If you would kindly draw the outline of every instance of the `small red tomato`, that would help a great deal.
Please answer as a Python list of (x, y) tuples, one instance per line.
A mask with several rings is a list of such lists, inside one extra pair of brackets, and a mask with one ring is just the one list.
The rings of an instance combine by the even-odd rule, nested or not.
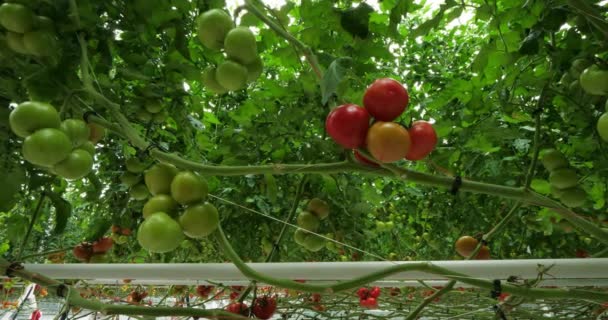
[(410, 129), (408, 130), (411, 141), (410, 147), (405, 157), (406, 159), (411, 160), (420, 160), (424, 158), (431, 153), (436, 145), (437, 141), (437, 136), (435, 131), (431, 124), (425, 121), (415, 121), (412, 125)]
[(380, 296), (381, 291), (379, 287), (375, 286), (370, 291), (370, 297), (377, 298)]
[(358, 295), (360, 299), (364, 299), (368, 297), (369, 293), (369, 290), (366, 288), (362, 287), (358, 289), (357, 294)]
[(575, 256), (579, 258), (588, 258), (590, 256), (588, 252), (586, 250), (582, 249), (577, 249), (575, 253)]
[(491, 255), (490, 254), (490, 250), (488, 246), (485, 245), (481, 247), (475, 259), (480, 260), (489, 260)]
[(124, 228), (121, 230), (121, 234), (126, 236), (131, 235), (132, 232), (131, 231), (129, 228)]
[(112, 238), (108, 237), (103, 237), (93, 243), (93, 252), (96, 253), (104, 253), (110, 250), (113, 244)]
[(364, 95), (363, 100), (364, 107), (369, 111), (370, 115), (380, 121), (390, 122), (400, 116), (406, 108), (409, 102), (409, 96), (407, 91), (401, 83), (393, 79), (387, 78), (382, 78), (374, 81), (367, 89)]
[(247, 311), (248, 307), (245, 303), (241, 302), (235, 302), (230, 304), (226, 307), (226, 311), (230, 312), (231, 313), (243, 315), (247, 315)]
[(370, 118), (367, 110), (366, 109), (353, 104), (345, 104), (334, 109), (327, 115), (325, 126), (327, 132), (332, 139), (338, 144), (346, 148), (352, 149), (364, 146), (369, 125)]
[(369, 160), (358, 152), (358, 150), (353, 150), (355, 159), (362, 164), (374, 167), (380, 167), (380, 165), (370, 160)]
[(321, 295), (318, 293), (313, 293), (311, 298), (312, 302), (317, 303), (319, 303), (321, 300)]
[(74, 247), (73, 252), (73, 253), (76, 258), (77, 259), (81, 261), (88, 261), (92, 255), (92, 249), (90, 245), (82, 243)]
[(121, 227), (116, 225), (112, 225), (111, 228), (112, 233), (120, 233), (121, 229)]
[(362, 307), (371, 308), (376, 308), (377, 306), (377, 299), (372, 297), (368, 297), (368, 298), (360, 300), (360, 304)]
[(40, 320), (42, 315), (40, 309), (39, 311), (38, 309), (33, 312), (32, 313), (30, 317), (30, 320)]
[(252, 304), (252, 311), (255, 316), (260, 319), (269, 319), (273, 316), (275, 312), (277, 307), (277, 303), (274, 297), (263, 296), (263, 297), (255, 299)]

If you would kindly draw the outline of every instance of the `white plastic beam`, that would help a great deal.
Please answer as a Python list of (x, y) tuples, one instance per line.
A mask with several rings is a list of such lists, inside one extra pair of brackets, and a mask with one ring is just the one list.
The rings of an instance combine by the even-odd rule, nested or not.
[[(106, 280), (135, 279), (139, 281), (155, 280), (170, 281), (198, 281), (211, 280), (216, 282), (229, 281), (243, 281), (247, 280), (232, 263), (210, 263), (208, 264), (24, 264), (25, 269), (29, 271), (39, 273), (52, 278), (65, 279), (102, 279)], [(553, 266), (549, 272), (551, 279), (569, 279), (573, 281), (586, 279), (601, 280), (608, 280), (608, 258), (599, 258), (595, 259), (541, 259), (519, 260), (440, 261), (431, 261), (432, 264), (477, 278), (496, 279), (507, 279), (510, 275), (525, 279), (534, 279), (538, 274), (539, 265), (546, 267)], [(417, 262), (324, 262), (274, 263), (253, 263), (247, 264), (257, 271), (274, 277), (312, 281), (335, 281), (351, 279), (398, 264), (409, 264)], [(386, 281), (445, 280), (440, 276), (416, 271), (398, 273), (382, 280)]]

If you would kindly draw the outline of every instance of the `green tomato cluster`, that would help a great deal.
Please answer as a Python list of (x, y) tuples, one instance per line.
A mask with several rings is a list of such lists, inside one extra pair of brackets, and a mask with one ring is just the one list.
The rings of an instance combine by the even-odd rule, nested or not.
[(608, 99), (606, 102), (605, 111), (599, 118), (597, 124), (597, 129), (598, 133), (602, 140), (608, 142)]
[(146, 99), (143, 105), (139, 106), (136, 110), (134, 116), (140, 121), (146, 123), (152, 122), (157, 123), (164, 123), (168, 116), (168, 111), (164, 107), (162, 100), (158, 99)]
[(40, 102), (28, 101), (18, 105), (9, 115), (9, 123), (12, 130), (16, 135), (24, 139), (22, 147), (22, 154), (25, 160), (50, 172), (69, 180), (75, 180), (83, 178), (92, 170), (94, 159), (95, 147), (89, 139), (90, 135), (90, 129), (84, 121), (77, 119), (67, 119), (61, 122), (59, 114), (52, 105)]
[(320, 250), (325, 247), (326, 243), (325, 239), (313, 233), (318, 231), (321, 221), (327, 218), (329, 214), (329, 205), (324, 201), (318, 198), (313, 198), (308, 202), (306, 210), (302, 210), (297, 217), (297, 224), (300, 228), (294, 232), (294, 239), (296, 243), (302, 246), (307, 250), (315, 252)]
[(219, 215), (217, 209), (210, 203), (205, 201), (208, 194), (208, 185), (202, 177), (190, 171), (179, 171), (175, 166), (165, 163), (161, 163), (153, 166), (144, 173), (145, 186), (153, 196), (144, 204), (142, 212), (144, 220), (139, 226), (137, 236), (138, 241), (143, 248), (151, 252), (168, 252), (176, 249), (186, 236), (197, 239), (208, 236), (219, 227)]
[(0, 6), (0, 24), (7, 30), (5, 36), (8, 47), (12, 50), (18, 53), (32, 55), (41, 57), (52, 56), (58, 52), (58, 43), (53, 21), (47, 17), (43, 16), (37, 16), (30, 8), (18, 3), (5, 3)]
[(394, 227), (394, 223), (393, 221), (389, 221), (385, 222), (384, 221), (376, 220), (376, 228), (378, 232), (384, 232), (392, 230)]
[(580, 207), (585, 203), (587, 196), (586, 192), (578, 186), (578, 177), (575, 170), (569, 167), (568, 161), (562, 153), (554, 149), (543, 150), (542, 160), (543, 165), (550, 173), (549, 180), (551, 188), (551, 192), (553, 196), (561, 200), (562, 203), (569, 207)]
[(120, 176), (120, 180), (122, 184), (129, 188), (130, 199), (141, 201), (146, 199), (151, 195), (143, 180), (143, 174), (148, 165), (136, 157), (130, 157), (125, 162), (126, 171)]
[(258, 54), (255, 36), (249, 28), (245, 27), (235, 27), (233, 21), (227, 13), (219, 9), (212, 9), (205, 12), (198, 17), (197, 24), (197, 28), (198, 36), (202, 44), (209, 49), (218, 50), (223, 50), (228, 58), (216, 67), (209, 67), (202, 72), (201, 81), (207, 90), (213, 93), (222, 94), (231, 91), (239, 90), (245, 87), (247, 83), (255, 81), (261, 74), (263, 70), (263, 63)]

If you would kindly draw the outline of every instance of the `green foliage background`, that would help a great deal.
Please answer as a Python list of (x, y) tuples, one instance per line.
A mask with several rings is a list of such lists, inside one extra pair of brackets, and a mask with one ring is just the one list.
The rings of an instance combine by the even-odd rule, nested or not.
[[(416, 119), (433, 120), (441, 142), (427, 161), (398, 163), (418, 171), (442, 175), (445, 170), (469, 179), (511, 186), (522, 186), (534, 153), (534, 133), (540, 130), (539, 148), (556, 148), (565, 154), (588, 195), (587, 205), (575, 211), (598, 225), (605, 226), (608, 171), (607, 145), (595, 133), (595, 124), (606, 103), (605, 97), (592, 96), (559, 81), (576, 58), (606, 66), (608, 28), (605, 5), (601, 8), (596, 1), (485, 0), (447, 1), (436, 10), (410, 0), (383, 0), (377, 10), (356, 1), (301, 1), (265, 11), (271, 18), (312, 49), (326, 75), (320, 83), (299, 50), (245, 11), (239, 13), (240, 23), (256, 30), (259, 51), (265, 65), (263, 76), (245, 90), (218, 96), (207, 92), (200, 84), (200, 71), (223, 60), (222, 54), (203, 48), (196, 36), (195, 17), (208, 9), (225, 7), (223, 1), (120, 1), (77, 0), (78, 13), (73, 11), (68, 0), (48, 1), (21, 1), (38, 13), (54, 20), (61, 48), (55, 56), (40, 58), (13, 53), (0, 35), (0, 101), (3, 127), (0, 144), (3, 188), (7, 189), (0, 218), (0, 254), (15, 257), (42, 192), (60, 195), (71, 204), (70, 215), (57, 214), (57, 201), (45, 200), (24, 254), (71, 247), (84, 240), (93, 240), (107, 232), (112, 224), (137, 230), (143, 202), (129, 199), (127, 188), (119, 184), (126, 157), (140, 155), (128, 142), (111, 132), (97, 147), (95, 174), (73, 184), (44, 173), (23, 161), (19, 153), (21, 143), (6, 126), (11, 104), (31, 100), (49, 101), (66, 117), (81, 117), (88, 110), (115, 122), (105, 108), (82, 90), (81, 52), (77, 36), (84, 35), (95, 88), (117, 104), (140, 133), (163, 148), (202, 163), (230, 166), (237, 165), (335, 162), (350, 158), (350, 153), (341, 149), (324, 134), (324, 118), (332, 107), (344, 103), (361, 104), (365, 87), (378, 77), (392, 77), (404, 83), (410, 92), (410, 106), (398, 121), (405, 125)], [(500, 198), (470, 193), (449, 194), (446, 190), (426, 187), (399, 180), (346, 172), (332, 175), (308, 174), (299, 208), (305, 207), (305, 200), (317, 196), (330, 202), (331, 216), (322, 223), (321, 233), (334, 233), (340, 241), (383, 258), (423, 260), (456, 259), (452, 244), (460, 235), (488, 232), (506, 213), (512, 202)], [(283, 225), (243, 207), (283, 220), (287, 217), (303, 175), (248, 175), (231, 177), (207, 176), (211, 194), (239, 205), (211, 198), (220, 211), (222, 225), (236, 249), (246, 260), (264, 261), (264, 243), (273, 242)], [(572, 257), (580, 250), (593, 253), (603, 250), (599, 242), (572, 231), (552, 211), (527, 205), (490, 245), (494, 259)], [(115, 246), (111, 254), (112, 262), (213, 262), (225, 260), (213, 242), (188, 240), (175, 252), (162, 255), (145, 253), (132, 235), (127, 243)], [(378, 260), (375, 256), (341, 248), (310, 253), (292, 242), (293, 228), (289, 228), (275, 261), (303, 261)], [(136, 115), (147, 99), (161, 99), (169, 117), (162, 123), (141, 122)], [(539, 164), (531, 182), (534, 191), (549, 195), (548, 174)], [(382, 232), (376, 229), (376, 221), (394, 221), (394, 229)], [(67, 218), (66, 231), (54, 235), (52, 226)], [(540, 114), (540, 126), (535, 125), (535, 115)]]

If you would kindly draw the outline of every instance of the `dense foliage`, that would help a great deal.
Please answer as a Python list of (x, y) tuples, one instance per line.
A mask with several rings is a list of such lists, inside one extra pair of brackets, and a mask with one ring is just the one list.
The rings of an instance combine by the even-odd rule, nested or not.
[[(548, 149), (555, 149), (567, 160), (559, 169), (574, 172), (576, 182), (563, 184), (578, 193), (563, 203), (599, 229), (607, 224), (606, 204), (608, 183), (607, 116), (598, 122), (608, 105), (603, 71), (608, 69), (608, 26), (605, 2), (573, 0), (448, 0), (436, 8), (410, 0), (383, 0), (373, 7), (363, 2), (301, 0), (273, 8), (253, 0), (275, 31), (244, 6), (230, 13), (237, 25), (252, 29), (263, 70), (259, 78), (217, 79), (220, 84), (235, 84), (230, 91), (213, 86), (206, 73), (227, 62), (223, 52), (202, 45), (196, 18), (210, 9), (227, 9), (222, 0), (119, 1), (67, 0), (4, 1), (23, 4), (36, 15), (25, 28), (3, 23), (0, 38), (0, 183), (0, 237), (0, 253), (9, 260), (24, 257), (33, 262), (76, 262), (71, 249), (84, 241), (94, 242), (105, 236), (115, 239), (103, 262), (221, 262), (227, 259), (211, 238), (185, 238), (176, 250), (160, 254), (146, 251), (136, 239), (149, 191), (135, 188), (143, 183), (143, 172), (159, 161), (150, 155), (152, 149), (166, 151), (198, 163), (219, 166), (200, 171), (208, 187), (208, 201), (218, 208), (220, 224), (237, 252), (247, 261), (271, 261), (433, 260), (460, 259), (453, 245), (462, 235), (481, 236), (501, 221), (517, 201), (481, 192), (450, 192), (444, 188), (421, 185), (385, 173), (380, 176), (355, 160), (352, 151), (334, 143), (325, 130), (326, 115), (339, 104), (363, 105), (366, 88), (377, 78), (393, 78), (404, 84), (409, 94), (409, 106), (395, 121), (406, 127), (419, 120), (430, 121), (438, 136), (437, 148), (424, 160), (395, 162), (399, 167), (439, 176), (484, 182), (511, 187), (524, 187), (557, 200), (553, 173), (540, 161)], [(77, 174), (51, 172), (31, 163), (22, 146), (33, 135), (16, 136), (9, 128), (9, 114), (18, 104), (29, 101), (48, 103), (57, 109), (61, 119), (83, 119), (98, 125), (111, 124), (94, 149), (92, 163), (86, 162)], [(517, 209), (514, 218), (488, 244), (492, 259), (582, 257), (606, 254), (606, 244), (584, 231), (577, 230), (556, 211), (529, 203)], [(326, 248), (312, 251), (294, 241), (295, 227), (283, 229), (286, 218), (291, 225), (314, 197), (327, 202), (330, 214), (314, 229), (339, 243), (326, 242)], [(283, 174), (282, 164), (319, 164), (346, 161), (353, 163), (333, 172)], [(77, 147), (59, 143), (50, 150), (64, 149), (67, 154), (87, 159), (87, 151), (74, 155)], [(277, 169), (260, 174), (237, 166), (272, 165)], [(70, 250), (64, 258), (35, 254)], [(53, 127), (53, 119), (36, 128)], [(142, 165), (141, 169), (129, 170), (129, 165)]]

